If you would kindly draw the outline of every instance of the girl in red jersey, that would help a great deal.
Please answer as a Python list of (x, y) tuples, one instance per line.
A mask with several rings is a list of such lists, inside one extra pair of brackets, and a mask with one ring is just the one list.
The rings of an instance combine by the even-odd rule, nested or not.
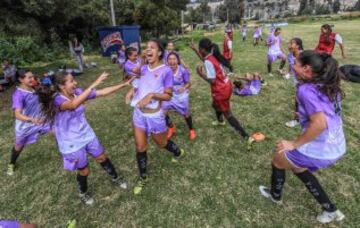
[(205, 69), (201, 66), (197, 66), (197, 72), (201, 78), (202, 78), (210, 84), (213, 101), (213, 107), (215, 111), (218, 120), (213, 122), (213, 125), (225, 125), (224, 116), (231, 126), (243, 137), (248, 140), (250, 144), (254, 141), (243, 128), (237, 119), (233, 115), (231, 111), (230, 104), (230, 99), (233, 91), (233, 87), (231, 82), (225, 73), (223, 66), (232, 69), (231, 64), (220, 54), (218, 46), (209, 39), (203, 38), (199, 43), (199, 49), (196, 49), (195, 45), (191, 45), (192, 48), (203, 61), (204, 61)]
[(332, 55), (333, 49), (334, 51), (335, 44), (338, 44), (340, 48), (341, 52), (343, 58), (346, 58), (344, 48), (343, 40), (341, 36), (339, 34), (332, 32), (332, 28), (330, 24), (325, 24), (321, 26), (321, 33), (319, 38), (319, 42), (316, 48), (315, 47), (315, 51), (321, 54), (324, 53), (330, 55)]

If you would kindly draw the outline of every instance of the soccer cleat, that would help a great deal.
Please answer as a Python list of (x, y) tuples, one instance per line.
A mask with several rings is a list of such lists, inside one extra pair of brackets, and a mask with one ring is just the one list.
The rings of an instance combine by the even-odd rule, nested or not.
[(271, 73), (269, 73), (268, 76), (272, 77), (275, 76)]
[(176, 127), (174, 123), (173, 126), (168, 128), (167, 137), (167, 139), (170, 139), (173, 135), (175, 132)]
[(145, 185), (145, 183), (146, 179), (142, 178), (140, 178), (137, 182), (133, 190), (134, 194), (137, 195), (141, 194), (142, 191)]
[(288, 73), (286, 74), (285, 74), (284, 78), (288, 80), (289, 78), (290, 80), (290, 74)]
[(252, 148), (253, 142), (254, 144), (255, 140), (254, 138), (250, 136), (250, 137), (247, 138), (247, 150), (251, 150)]
[(332, 222), (333, 221), (342, 221), (345, 217), (345, 215), (339, 210), (337, 210), (333, 212), (321, 211), (323, 212), (316, 217), (317, 221), (323, 224)]
[(212, 124), (214, 126), (225, 126), (226, 124), (226, 122), (224, 121), (221, 122), (217, 121), (213, 121)]
[(127, 189), (128, 185), (126, 180), (123, 178), (119, 176), (115, 179), (112, 179), (113, 184), (117, 185), (118, 186), (123, 189)]
[(270, 189), (266, 187), (261, 185), (260, 187), (259, 185), (259, 190), (262, 196), (263, 196), (268, 199), (269, 199), (274, 203), (278, 205), (281, 205), (282, 204), (282, 200), (278, 200), (274, 199), (270, 192)]
[(178, 163), (179, 159), (180, 159), (185, 156), (185, 151), (182, 149), (180, 149), (180, 155), (176, 157), (174, 157), (176, 156), (172, 157), (171, 162), (174, 163)]
[(189, 136), (190, 140), (194, 140), (197, 136), (196, 131), (193, 129), (189, 131)]
[(292, 128), (300, 124), (299, 123), (297, 120), (292, 120), (287, 122), (284, 124), (288, 127)]
[(9, 176), (13, 176), (14, 174), (15, 169), (15, 165), (14, 164), (10, 164), (8, 165), (7, 174)]
[(86, 192), (87, 193), (80, 193), (79, 196), (82, 202), (83, 202), (87, 205), (92, 205), (94, 203), (94, 199)]

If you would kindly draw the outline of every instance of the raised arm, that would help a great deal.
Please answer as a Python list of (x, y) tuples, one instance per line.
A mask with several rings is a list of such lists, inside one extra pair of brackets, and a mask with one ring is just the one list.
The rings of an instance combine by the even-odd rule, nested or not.
[(195, 52), (202, 62), (203, 60), (204, 62), (204, 59), (201, 55), (199, 51), (196, 47), (194, 43), (193, 44), (193, 40), (190, 44), (190, 48)]
[(107, 78), (108, 74), (104, 72), (85, 90), (78, 96), (73, 99), (74, 100), (64, 102), (60, 107), (60, 110), (64, 111), (67, 110), (73, 110), (75, 109), (85, 102), (92, 91), (94, 89), (100, 84)]
[(133, 77), (128, 80), (117, 85), (112, 86), (101, 89), (96, 91), (96, 96), (99, 97), (106, 96), (111, 94), (129, 85), (135, 78), (136, 77)]

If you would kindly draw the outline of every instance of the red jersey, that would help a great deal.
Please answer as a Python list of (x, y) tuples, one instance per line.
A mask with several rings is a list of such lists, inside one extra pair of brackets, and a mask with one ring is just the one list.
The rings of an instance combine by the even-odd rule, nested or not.
[(232, 84), (228, 77), (226, 75), (222, 66), (218, 60), (212, 55), (209, 55), (205, 60), (209, 61), (212, 65), (214, 69), (215, 73), (215, 76), (214, 81), (211, 86), (211, 90), (213, 98), (213, 99), (218, 100), (225, 100), (230, 99), (232, 92)]
[(315, 50), (317, 52), (321, 53), (325, 53), (331, 55), (334, 49), (336, 41), (335, 39), (336, 35), (336, 33), (331, 33), (327, 39), (326, 36), (327, 35), (321, 34), (320, 36), (318, 45)]
[(230, 40), (230, 42), (232, 42), (230, 38), (226, 37), (224, 40), (223, 47), (223, 56), (226, 58), (224, 59), (231, 60), (231, 46), (230, 48), (228, 44)]

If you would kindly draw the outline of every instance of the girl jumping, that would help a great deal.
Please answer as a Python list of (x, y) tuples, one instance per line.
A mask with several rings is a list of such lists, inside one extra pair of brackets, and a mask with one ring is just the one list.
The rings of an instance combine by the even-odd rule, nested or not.
[(332, 201), (331, 201), (313, 173), (322, 168), (326, 168), (336, 163), (346, 153), (346, 146), (341, 113), (341, 101), (344, 96), (340, 86), (341, 75), (339, 73), (337, 61), (328, 55), (321, 55), (313, 51), (304, 51), (299, 56), (294, 67), (295, 72), (302, 82), (297, 89), (297, 98), (299, 105), (299, 116), (302, 132), (296, 139), (291, 141), (285, 140), (279, 140), (276, 147), (277, 151), (272, 161), (271, 188), (260, 186), (259, 189), (262, 195), (277, 204), (281, 204), (282, 192), (285, 181), (285, 170), (290, 170), (304, 183), (306, 187), (322, 208), (322, 213), (318, 215), (316, 219), (321, 223), (328, 223), (332, 221), (340, 221), (344, 219), (344, 215), (340, 212)]

